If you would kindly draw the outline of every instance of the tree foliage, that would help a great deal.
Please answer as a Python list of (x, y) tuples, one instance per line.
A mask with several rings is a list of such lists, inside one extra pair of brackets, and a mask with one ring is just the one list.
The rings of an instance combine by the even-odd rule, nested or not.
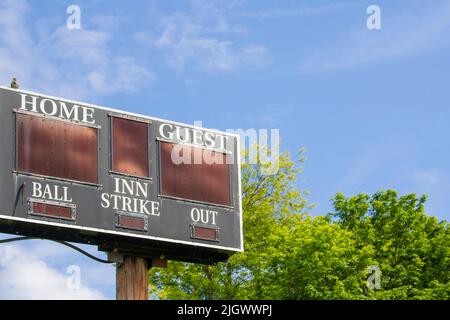
[(448, 222), (440, 222), (434, 217), (428, 216), (424, 213), (426, 200), (425, 196), (418, 197), (413, 194), (398, 197), (397, 191), (389, 190), (375, 193), (371, 198), (367, 195), (359, 195), (347, 198), (342, 194), (337, 194), (334, 199), (335, 211), (332, 215), (340, 226), (352, 233), (358, 247), (363, 246), (370, 247), (372, 254), (372, 263), (380, 268), (381, 273), (381, 290), (365, 292), (369, 297), (381, 299), (450, 299), (450, 231)]
[[(212, 266), (170, 261), (167, 269), (150, 269), (151, 297), (162, 299), (450, 299), (450, 236), (448, 223), (440, 222), (424, 213), (425, 196), (419, 197), (413, 194), (399, 197), (395, 191), (390, 190), (376, 193), (372, 196), (362, 194), (351, 197), (338, 193), (333, 199), (334, 211), (328, 215), (314, 217), (308, 214), (307, 192), (298, 190), (297, 178), (301, 171), (300, 166), (304, 159), (301, 153), (298, 162), (292, 161), (289, 153), (282, 153), (279, 162), (279, 171), (272, 176), (261, 175), (260, 166), (244, 164), (242, 168), (244, 227), (244, 242), (245, 252), (233, 255), (228, 261)], [(379, 288), (368, 288), (369, 266), (376, 266), (381, 272)]]

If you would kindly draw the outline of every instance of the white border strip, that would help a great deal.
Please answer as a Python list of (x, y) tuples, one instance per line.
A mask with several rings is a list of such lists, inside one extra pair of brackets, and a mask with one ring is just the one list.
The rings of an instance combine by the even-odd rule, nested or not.
[(129, 237), (139, 238), (148, 240), (152, 240), (166, 242), (182, 244), (197, 247), (205, 247), (224, 250), (227, 251), (242, 252), (240, 249), (215, 245), (211, 245), (193, 242), (180, 240), (176, 240), (158, 237), (152, 236), (148, 236), (128, 233), (88, 227), (84, 227), (53, 222), (35, 220), (9, 216), (4, 215), (0, 215), (0, 219), (10, 220), (23, 222), (28, 223), (41, 224), (51, 226), (60, 227), (68, 229), (75, 229), (94, 232), (101, 233), (117, 235)]
[(244, 245), (243, 224), (243, 220), (242, 199), (242, 190), (241, 169), (241, 140), (240, 136), (237, 136), (237, 147), (236, 145), (237, 150), (238, 180), (238, 198), (239, 196), (238, 202), (239, 206), (240, 224), (240, 252), (244, 252)]

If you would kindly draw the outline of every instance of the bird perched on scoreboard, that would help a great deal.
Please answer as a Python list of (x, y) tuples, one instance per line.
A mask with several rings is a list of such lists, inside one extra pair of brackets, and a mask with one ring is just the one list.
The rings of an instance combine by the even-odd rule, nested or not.
[(19, 89), (19, 83), (16, 78), (13, 78), (12, 82), (11, 83), (10, 87), (14, 89)]

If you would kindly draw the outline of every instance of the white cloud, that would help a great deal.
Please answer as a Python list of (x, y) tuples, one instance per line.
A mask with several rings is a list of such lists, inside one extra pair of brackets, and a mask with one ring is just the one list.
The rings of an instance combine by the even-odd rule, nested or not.
[(192, 1), (192, 12), (177, 12), (170, 14), (155, 14), (159, 22), (157, 30), (153, 30), (151, 34), (140, 32), (135, 34), (134, 38), (138, 43), (150, 45), (150, 47), (158, 49), (162, 53), (165, 64), (179, 72), (183, 71), (187, 68), (208, 73), (235, 71), (241, 68), (251, 68), (264, 66), (269, 63), (268, 50), (263, 44), (238, 44), (232, 36), (248, 33), (245, 27), (231, 23), (227, 17), (226, 11), (241, 3), (228, 4), (224, 2)]
[(341, 184), (344, 189), (357, 190), (366, 182), (372, 178), (385, 164), (392, 155), (390, 152), (385, 152), (387, 148), (376, 146), (365, 150), (351, 161), (350, 165), (346, 173), (342, 179)]
[(148, 86), (156, 80), (156, 76), (145, 68), (135, 64), (130, 58), (118, 58), (111, 61), (109, 66), (104, 66), (103, 68), (94, 70), (89, 73), (87, 77), (90, 85), (97, 91), (105, 94), (123, 91), (132, 92), (143, 87), (145, 82)]
[(352, 68), (362, 65), (381, 62), (390, 59), (409, 56), (444, 45), (448, 45), (450, 41), (448, 35), (450, 31), (450, 4), (447, 0), (438, 5), (432, 6), (431, 9), (420, 7), (414, 9), (410, 6), (401, 6), (406, 12), (389, 12), (381, 7), (382, 30), (376, 31), (366, 30), (365, 23), (361, 23), (358, 29), (353, 30), (342, 39), (340, 43), (330, 43), (330, 48), (322, 48), (318, 51), (305, 58), (301, 65), (302, 71), (325, 71)]
[(347, 9), (356, 5), (356, 2), (345, 2), (343, 3), (339, 3), (325, 4), (327, 5), (297, 7), (285, 9), (270, 9), (255, 11), (245, 11), (239, 12), (235, 15), (242, 17), (247, 18), (252, 18), (260, 20), (273, 19), (296, 18), (306, 16), (320, 15), (344, 9)]
[(99, 27), (91, 28), (85, 23), (82, 30), (69, 30), (65, 28), (64, 21), (52, 20), (35, 22), (37, 32), (33, 32), (33, 26), (26, 24), (28, 12), (31, 10), (25, 0), (4, 0), (0, 5), (0, 71), (0, 81), (8, 84), (12, 76), (16, 76), (23, 85), (30, 89), (79, 99), (96, 94), (102, 95), (133, 91), (151, 86), (157, 78), (153, 73), (135, 60), (132, 56), (122, 55), (113, 49), (113, 34), (105, 27), (117, 28), (117, 21), (106, 17), (106, 24), (100, 24), (96, 21), (105, 17), (95, 18), (92, 24)]
[(83, 64), (91, 66), (98, 64), (105, 64), (109, 57), (107, 46), (111, 36), (107, 32), (98, 30), (89, 30), (85, 29), (75, 30), (70, 30), (63, 26), (58, 28), (52, 33), (48, 39), (43, 39), (45, 40), (43, 44), (45, 48), (50, 49), (55, 56), (61, 59), (70, 59), (71, 61), (75, 60)]
[(283, 105), (274, 105), (268, 106), (264, 108), (260, 108), (258, 115), (255, 114), (245, 119), (248, 122), (253, 123), (257, 123), (266, 127), (278, 128), (282, 127), (286, 120), (290, 115), (295, 108), (295, 104), (290, 103)]
[(261, 66), (267, 63), (266, 53), (267, 49), (263, 46), (257, 45), (253, 45), (240, 49), (236, 49), (232, 41), (222, 41), (212, 38), (192, 37), (194, 38), (182, 38), (178, 40), (166, 43), (160, 42), (158, 44), (159, 49), (167, 50), (167, 64), (178, 71), (182, 70), (189, 64), (199, 70), (210, 73), (219, 72), (235, 71), (238, 67)]
[(435, 215), (441, 219), (449, 220), (449, 215), (448, 206), (449, 202), (448, 191), (450, 188), (450, 175), (444, 171), (437, 168), (427, 168), (415, 166), (415, 165), (411, 163), (404, 166), (404, 167), (400, 174), (401, 185), (402, 189), (409, 193), (426, 194), (428, 198), (426, 209), (427, 213), (430, 214)]
[[(343, 190), (347, 192), (360, 192), (362, 186), (378, 189), (380, 186), (376, 184), (372, 184), (373, 181), (384, 181), (384, 187), (393, 188), (399, 183), (399, 173), (402, 169), (400, 164), (402, 163), (404, 155), (410, 153), (410, 144), (394, 139), (387, 141), (381, 141), (373, 143), (368, 142), (358, 155), (351, 160), (347, 169), (343, 171), (344, 175), (339, 180), (333, 190)], [(386, 163), (396, 163), (399, 165), (390, 172), (386, 172)], [(353, 143), (351, 141), (347, 143)]]
[(413, 170), (408, 170), (408, 171), (405, 175), (405, 179), (406, 179), (414, 183), (414, 184), (422, 186), (422, 188), (430, 188), (441, 182), (441, 178), (442, 174), (437, 169), (421, 170), (415, 169), (411, 169)]
[[(100, 292), (90, 287), (82, 281), (81, 286), (79, 290), (72, 290), (68, 288), (67, 283), (68, 274), (59, 271), (50, 267), (36, 256), (32, 254), (24, 252), (18, 246), (0, 246), (0, 299), (46, 299), (53, 300), (80, 299), (85, 300), (106, 298)], [(83, 269), (81, 269), (81, 275), (83, 278)]]

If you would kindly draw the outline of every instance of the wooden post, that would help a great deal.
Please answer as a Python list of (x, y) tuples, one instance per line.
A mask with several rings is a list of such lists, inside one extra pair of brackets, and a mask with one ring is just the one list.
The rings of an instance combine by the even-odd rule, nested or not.
[(136, 257), (124, 256), (123, 258), (123, 262), (117, 264), (116, 273), (116, 300), (148, 300), (148, 274), (149, 266), (147, 260), (143, 258)]

